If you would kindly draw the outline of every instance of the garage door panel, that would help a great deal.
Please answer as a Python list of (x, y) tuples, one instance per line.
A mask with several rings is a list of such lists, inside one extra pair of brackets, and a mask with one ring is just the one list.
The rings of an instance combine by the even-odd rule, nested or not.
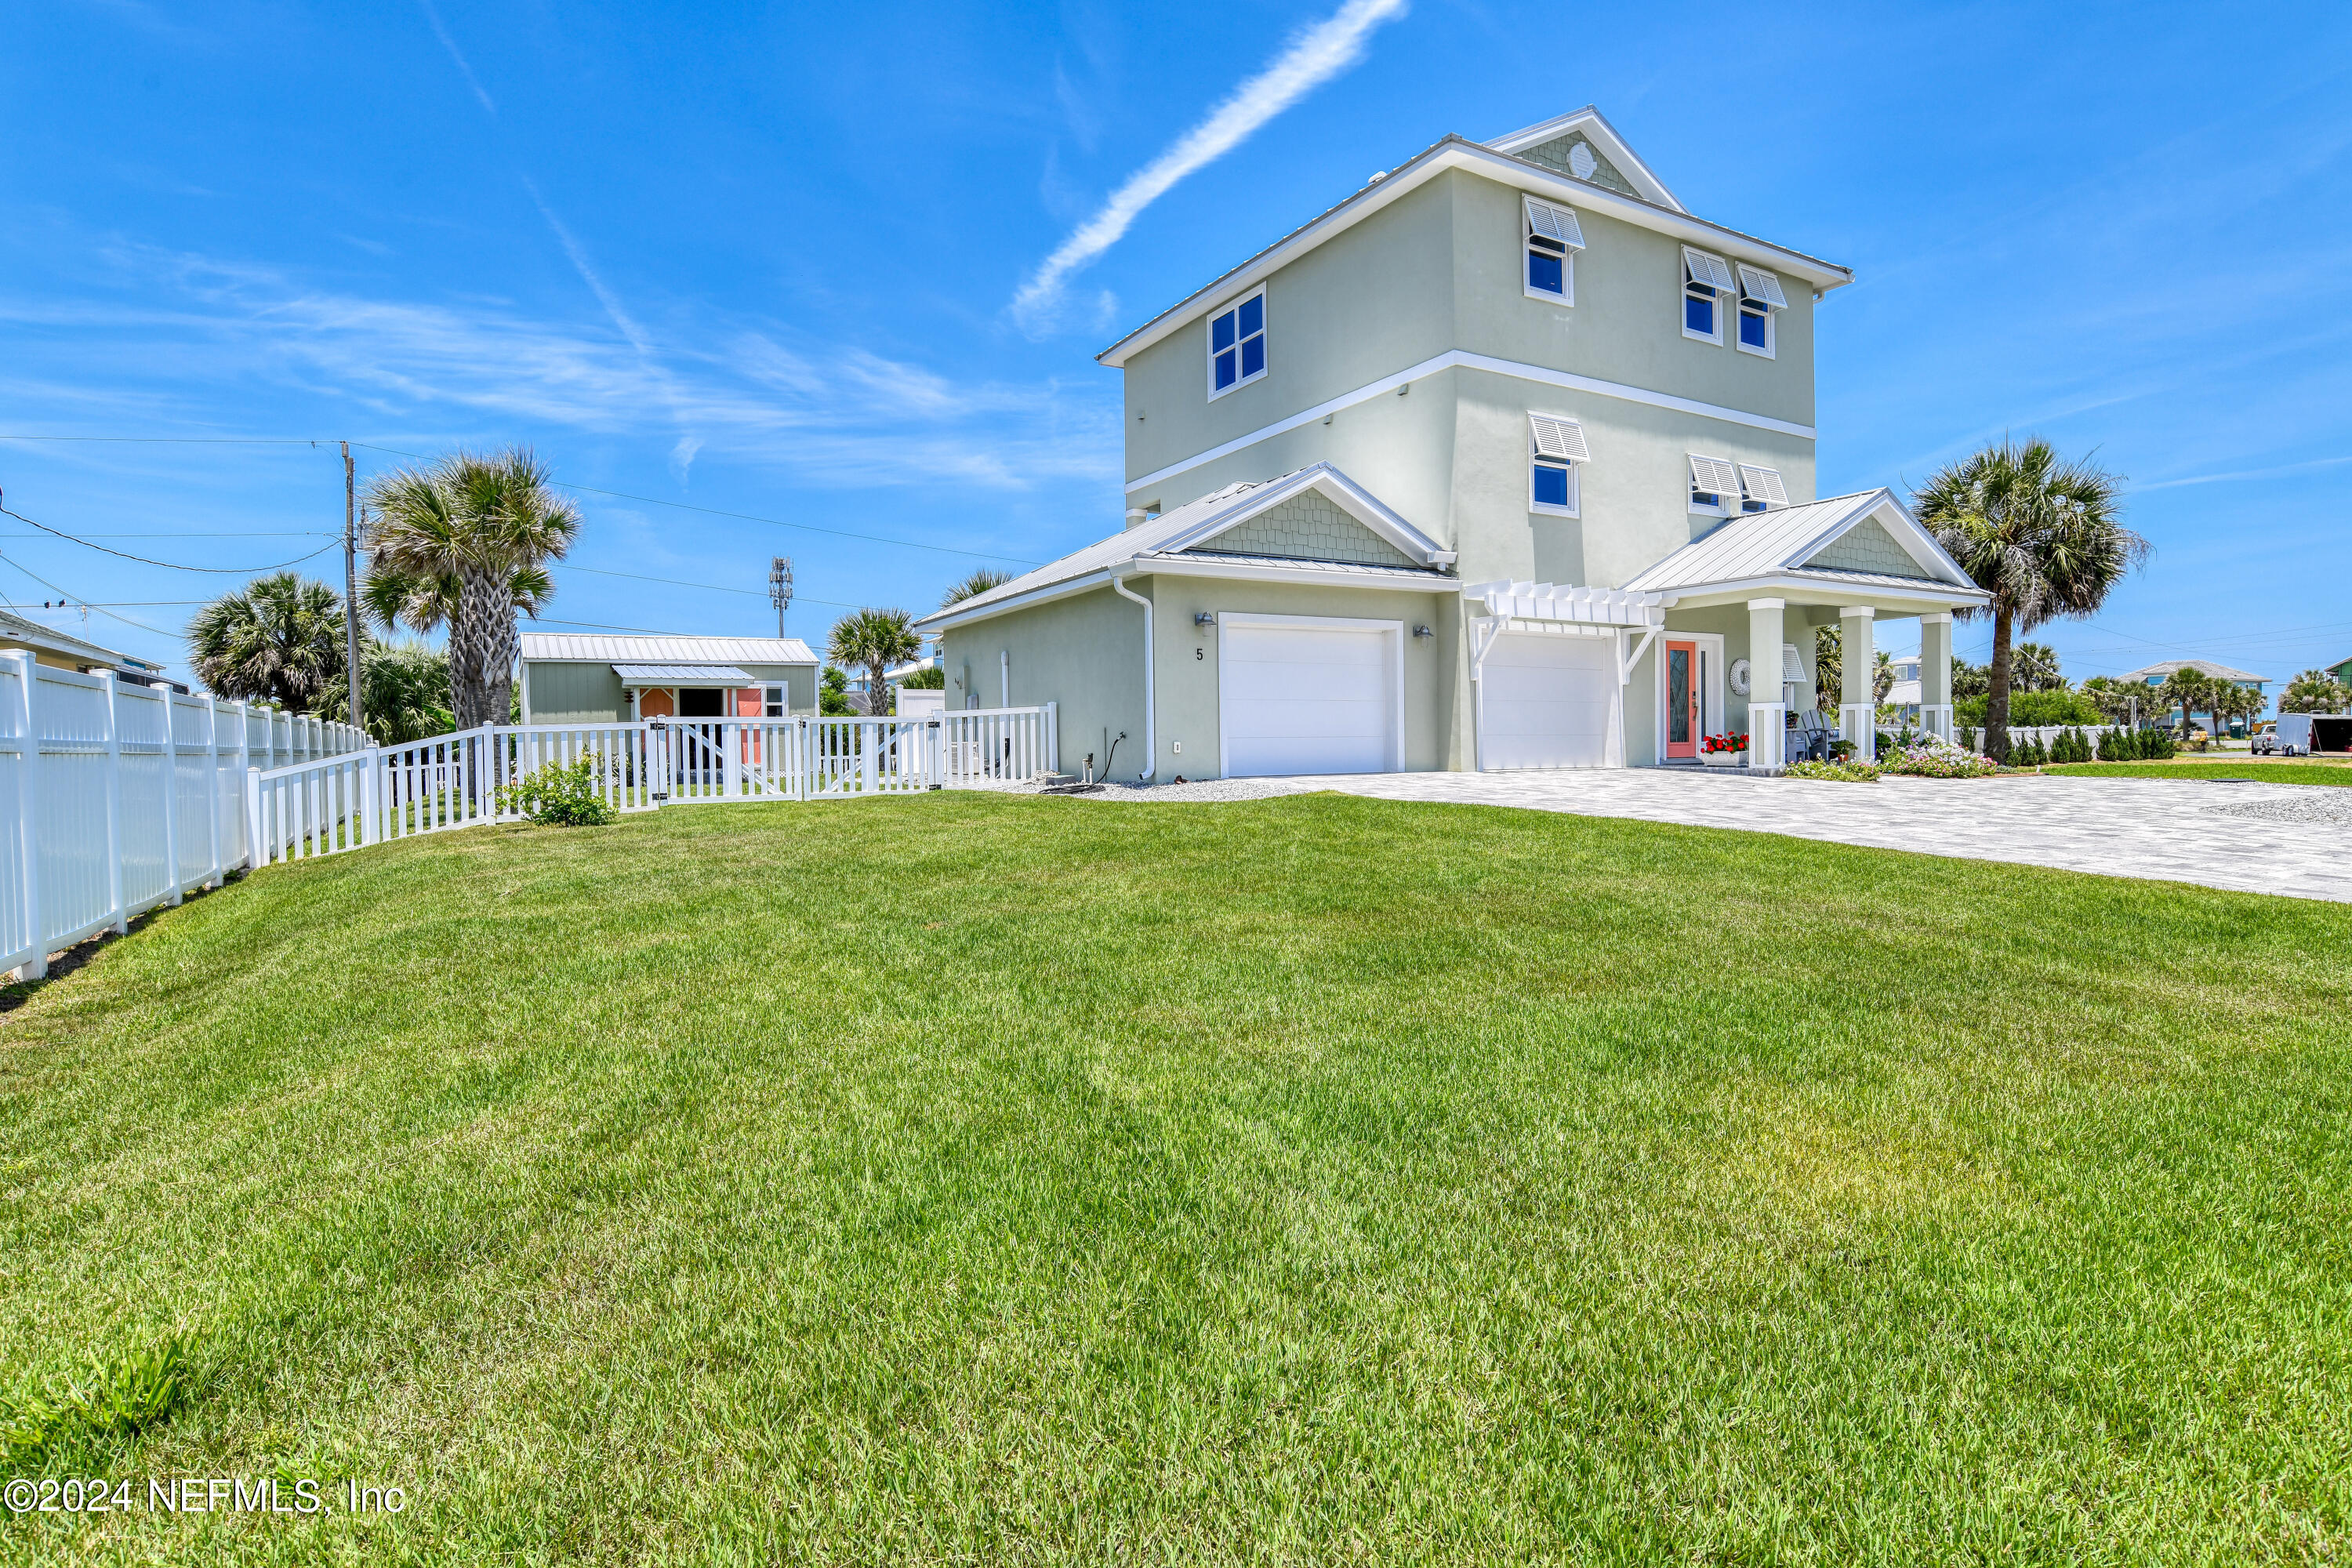
[(1393, 752), (1394, 704), (1387, 634), (1365, 629), (1331, 630), (1229, 624), (1223, 635), (1220, 673), (1225, 771), (1230, 776), (1384, 771)]
[(1618, 712), (1614, 639), (1508, 633), (1498, 638), (1481, 667), (1482, 757), (1486, 767), (1501, 770), (1610, 766)]

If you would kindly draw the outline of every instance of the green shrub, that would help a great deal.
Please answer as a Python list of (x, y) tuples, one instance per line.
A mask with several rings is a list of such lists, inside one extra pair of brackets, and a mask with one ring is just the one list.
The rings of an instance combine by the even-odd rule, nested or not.
[(1787, 765), (1785, 776), (1836, 782), (1876, 782), (1881, 774), (1879, 769), (1871, 763), (1844, 762), (1828, 763), (1802, 761)]
[[(2014, 727), (2027, 728), (2063, 724), (2097, 724), (2104, 720), (2094, 700), (2074, 690), (2011, 690), (2008, 722)], [(1987, 721), (1989, 697), (1974, 697), (1959, 700), (1956, 705), (1956, 716), (1965, 722), (1981, 726)]]
[(187, 1343), (175, 1336), (151, 1349), (108, 1363), (92, 1362), (83, 1374), (42, 1385), (27, 1385), (0, 1396), (0, 1474), (37, 1469), (51, 1458), (75, 1459), (93, 1443), (135, 1435), (164, 1421), (187, 1400), (193, 1386)]
[(547, 763), (526, 776), (518, 784), (499, 787), (496, 796), (500, 814), (518, 814), (532, 823), (544, 826), (604, 826), (614, 821), (617, 814), (600, 791), (606, 762), (601, 752), (590, 752), (569, 763)]

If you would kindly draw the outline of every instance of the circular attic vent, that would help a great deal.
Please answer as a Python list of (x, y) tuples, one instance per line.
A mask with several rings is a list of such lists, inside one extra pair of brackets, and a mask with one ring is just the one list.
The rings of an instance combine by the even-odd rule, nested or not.
[(1580, 141), (1572, 148), (1569, 156), (1570, 168), (1575, 176), (1580, 179), (1590, 180), (1597, 166), (1597, 160), (1589, 144)]

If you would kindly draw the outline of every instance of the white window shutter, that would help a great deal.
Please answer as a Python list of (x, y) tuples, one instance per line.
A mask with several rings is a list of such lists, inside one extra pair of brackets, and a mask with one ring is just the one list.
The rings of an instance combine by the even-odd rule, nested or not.
[(1696, 490), (1722, 495), (1737, 495), (1740, 493), (1738, 475), (1736, 467), (1727, 460), (1692, 454), (1689, 458), (1692, 488)]
[(1727, 265), (1722, 258), (1690, 247), (1685, 247), (1682, 251), (1685, 260), (1686, 275), (1691, 281), (1708, 285), (1721, 290), (1729, 291), (1734, 288), (1733, 279)]
[(1743, 299), (1767, 305), (1775, 310), (1788, 309), (1788, 302), (1776, 274), (1742, 264), (1738, 268), (1740, 295)]
[(1795, 644), (1783, 643), (1782, 647), (1782, 684), (1802, 684), (1806, 678), (1805, 666)]
[(1583, 249), (1585, 244), (1577, 217), (1572, 209), (1540, 201), (1533, 196), (1526, 196), (1524, 200), (1529, 233), (1551, 239), (1570, 249)]
[(1764, 503), (1769, 507), (1786, 507), (1789, 503), (1783, 480), (1778, 470), (1769, 468), (1742, 464), (1738, 467), (1742, 492), (1747, 500)]
[(1590, 461), (1589, 449), (1579, 421), (1531, 413), (1529, 418), (1536, 455), (1544, 458), (1579, 462)]

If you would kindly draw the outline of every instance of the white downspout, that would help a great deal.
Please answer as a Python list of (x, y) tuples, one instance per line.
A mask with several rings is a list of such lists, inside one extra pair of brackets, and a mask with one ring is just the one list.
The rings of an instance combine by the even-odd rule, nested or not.
[(1153, 636), (1153, 605), (1151, 600), (1134, 594), (1126, 587), (1121, 577), (1115, 571), (1108, 579), (1115, 593), (1142, 606), (1144, 613), (1144, 649), (1145, 744), (1149, 764), (1138, 776), (1138, 784), (1150, 783), (1156, 773), (1157, 758), (1156, 737), (1156, 710), (1154, 679), (1155, 653)]

